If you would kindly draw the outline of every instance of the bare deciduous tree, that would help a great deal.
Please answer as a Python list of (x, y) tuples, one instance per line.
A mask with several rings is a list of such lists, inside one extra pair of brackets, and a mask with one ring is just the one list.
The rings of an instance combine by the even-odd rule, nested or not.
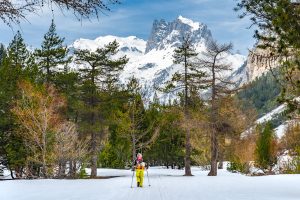
[(199, 58), (199, 64), (204, 68), (208, 69), (208, 76), (206, 81), (209, 86), (211, 90), (211, 94), (209, 100), (211, 108), (210, 125), (211, 123), (211, 169), (208, 176), (216, 176), (218, 167), (217, 165), (218, 157), (218, 138), (217, 140), (218, 135), (219, 123), (217, 123), (218, 119), (218, 111), (217, 102), (222, 96), (227, 95), (232, 93), (232, 86), (235, 84), (229, 81), (228, 81), (224, 73), (231, 70), (230, 64), (226, 63), (224, 60), (227, 54), (232, 50), (233, 46), (232, 44), (219, 44), (215, 41), (210, 41), (207, 47), (207, 52), (203, 53), (203, 57)]
[[(76, 125), (72, 122), (63, 122), (59, 127), (59, 128), (56, 134), (54, 149), (56, 157), (56, 165), (58, 165), (58, 172), (57, 176), (61, 178), (65, 177), (66, 175), (66, 170), (68, 166), (68, 171), (71, 176), (75, 175), (72, 173), (74, 169), (78, 170), (82, 165), (87, 154), (87, 148), (88, 144), (87, 141), (80, 140), (79, 135), (76, 129)], [(72, 170), (71, 168), (70, 166), (72, 166)], [(72, 165), (69, 164), (72, 163)]]
[[(62, 178), (66, 176), (68, 171), (70, 176), (74, 178), (78, 169), (79, 169), (86, 158), (88, 141), (80, 139), (75, 124), (64, 119), (61, 114), (61, 110), (65, 105), (65, 99), (61, 97), (51, 85), (41, 88), (36, 87), (27, 82), (22, 82), (18, 85), (21, 91), (21, 98), (16, 101), (12, 111), (15, 115), (20, 128), (18, 133), (31, 153), (28, 162), (41, 167), (42, 176), (46, 178), (58, 176), (58, 177)], [(28, 167), (28, 175), (31, 176), (33, 175)], [(39, 169), (37, 173), (39, 175)]]
[(46, 91), (40, 91), (28, 82), (23, 82), (18, 85), (21, 91), (21, 98), (15, 102), (15, 105), (12, 111), (14, 113), (21, 128), (20, 133), (23, 138), (27, 146), (33, 154), (32, 153), (33, 157), (31, 157), (32, 162), (34, 162), (42, 166), (42, 173), (44, 177), (48, 177), (48, 167), (53, 161), (55, 156), (50, 148), (53, 144), (54, 139), (54, 135), (58, 128), (57, 124), (61, 123), (61, 119), (59, 111), (65, 104), (64, 99), (57, 94), (55, 89), (51, 86), (47, 87)]
[(100, 13), (106, 11), (110, 11), (110, 6), (113, 4), (118, 4), (121, 2), (118, 0), (0, 0), (0, 19), (9, 26), (13, 26), (11, 25), (20, 23), (20, 20), (26, 20), (27, 13), (35, 13), (40, 9), (47, 6), (51, 7), (56, 6), (61, 10), (68, 10), (72, 12), (78, 19), (87, 18), (94, 16), (98, 17)]

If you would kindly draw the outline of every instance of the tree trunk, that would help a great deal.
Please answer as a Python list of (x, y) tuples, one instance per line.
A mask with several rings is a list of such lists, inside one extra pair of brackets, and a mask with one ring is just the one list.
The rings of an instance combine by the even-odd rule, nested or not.
[(217, 138), (215, 130), (214, 129), (211, 133), (211, 169), (208, 175), (209, 176), (217, 176), (217, 172), (218, 166), (217, 167), (218, 151), (218, 145)]
[(15, 179), (12, 169), (10, 169), (10, 174), (12, 179)]
[(76, 166), (76, 161), (72, 161), (71, 159), (70, 164), (70, 175), (72, 178), (76, 178), (77, 169)]
[(50, 66), (49, 62), (50, 64), (49, 58), (47, 58), (46, 69), (46, 77), (47, 75), (46, 80), (47, 86), (49, 84), (51, 80), (50, 79), (50, 72), (51, 74), (50, 70)]
[(65, 178), (66, 163), (65, 161), (61, 161), (59, 164), (59, 170), (58, 177), (61, 178)]
[(57, 176), (58, 178), (62, 178), (62, 166), (61, 162), (59, 162), (58, 171), (58, 175)]
[(185, 163), (185, 176), (192, 176), (191, 169), (191, 150), (190, 135), (190, 130), (187, 130), (186, 137), (186, 148)]
[(92, 153), (91, 166), (91, 178), (96, 178), (97, 176), (97, 159), (98, 155), (97, 146), (96, 137), (96, 133), (93, 132), (92, 135), (91, 149)]
[(221, 144), (223, 145), (218, 146), (218, 160), (219, 164), (218, 165), (218, 169), (223, 169), (224, 167), (224, 155), (225, 149), (224, 145), (226, 144)]
[(136, 133), (135, 130), (136, 130), (135, 127), (136, 127), (135, 122), (135, 114), (136, 102), (134, 99), (132, 109), (131, 123), (132, 121), (131, 130), (132, 128), (131, 132), (132, 146), (132, 166), (133, 168), (135, 163), (136, 157), (136, 146), (138, 141), (137, 141), (135, 133)]
[(43, 138), (43, 144), (41, 145), (43, 145), (42, 149), (43, 147), (42, 152), (42, 171), (44, 178), (48, 178), (47, 174), (47, 170), (46, 166), (47, 168), (46, 157), (46, 145), (47, 147), (46, 142), (46, 134), (44, 131), (42, 138), (43, 136), (42, 140)]
[(214, 61), (212, 68), (212, 100), (211, 104), (212, 106), (211, 121), (212, 125), (211, 136), (211, 168), (209, 173), (208, 176), (217, 176), (217, 172), (218, 166), (217, 167), (218, 151), (218, 144), (216, 128), (217, 111), (216, 104), (216, 92), (217, 94), (216, 87), (216, 75), (215, 68), (216, 58), (215, 56)]
[(71, 160), (69, 160), (69, 171), (68, 175), (72, 178), (76, 178), (73, 176), (73, 164)]
[(132, 136), (132, 164), (133, 166), (136, 158), (136, 145), (135, 144), (136, 142), (134, 134)]
[[(191, 147), (190, 136), (190, 132), (189, 128), (187, 128), (186, 133), (186, 138), (185, 151), (186, 149), (185, 158), (185, 176), (192, 176), (191, 169), (191, 157), (190, 159), (191, 153)], [(185, 92), (185, 102), (184, 106), (185, 112), (185, 118), (188, 118), (188, 108), (189, 104), (188, 99), (188, 69), (187, 56), (187, 52), (185, 52)]]
[(21, 178), (21, 174), (20, 167), (18, 166), (16, 167), (15, 168), (15, 174), (17, 179), (20, 179)]
[[(96, 178), (97, 176), (97, 159), (98, 155), (97, 146), (97, 136), (95, 130), (93, 130), (91, 134), (91, 157), (91, 178)], [(91, 105), (93, 109), (91, 119), (92, 127), (94, 127), (96, 119), (95, 119), (96, 117), (94, 111), (96, 107), (95, 98), (96, 92), (93, 88), (92, 92), (91, 103)], [(94, 87), (95, 85), (95, 75), (94, 70), (95, 72), (95, 66), (92, 66), (93, 74), (93, 75), (91, 78), (91, 80)]]
[(223, 157), (220, 161), (219, 159), (218, 169), (224, 169), (224, 164)]

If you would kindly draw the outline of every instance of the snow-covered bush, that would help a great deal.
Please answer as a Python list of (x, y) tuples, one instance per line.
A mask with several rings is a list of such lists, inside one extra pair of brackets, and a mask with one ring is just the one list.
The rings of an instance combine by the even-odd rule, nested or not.
[(300, 125), (299, 121), (293, 121), (295, 122), (289, 124), (286, 130), (286, 131), (285, 135), (281, 138), (280, 144), (281, 152), (283, 152), (278, 157), (278, 165), (281, 173), (295, 173), (300, 174)]
[(228, 171), (235, 173), (240, 173), (247, 174), (249, 173), (250, 165), (249, 167), (249, 162), (241, 162), (238, 158), (233, 161), (228, 163), (227, 168)]
[(299, 147), (296, 151), (296, 153), (291, 153), (290, 151), (286, 151), (278, 157), (278, 164), (277, 164), (279, 168), (280, 173), (293, 174), (300, 174), (300, 149)]
[(249, 163), (249, 170), (247, 174), (247, 175), (254, 176), (260, 176), (265, 175), (265, 172), (261, 169), (257, 167), (256, 166), (256, 162), (252, 161), (250, 162)]

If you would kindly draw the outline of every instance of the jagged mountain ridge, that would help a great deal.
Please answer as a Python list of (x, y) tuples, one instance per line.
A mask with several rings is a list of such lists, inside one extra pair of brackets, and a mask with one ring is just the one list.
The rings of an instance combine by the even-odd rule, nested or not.
[(149, 39), (148, 39), (145, 53), (147, 53), (154, 49), (158, 50), (162, 50), (168, 48), (168, 46), (175, 47), (179, 46), (183, 41), (183, 36), (189, 35), (191, 40), (194, 44), (201, 43), (205, 43), (212, 40), (212, 36), (211, 32), (206, 25), (198, 22), (193, 22), (192, 20), (184, 18), (180, 15), (177, 19), (171, 22), (167, 22), (163, 19), (159, 21), (157, 20), (154, 21), (151, 33)]
[[(151, 33), (147, 41), (133, 36), (126, 37), (108, 36), (99, 37), (94, 40), (82, 39), (77, 39), (70, 47), (77, 49), (88, 49), (93, 51), (100, 47), (102, 47), (106, 44), (115, 40), (120, 44), (120, 53), (116, 56), (121, 56), (125, 55), (129, 58), (129, 62), (124, 69), (120, 76), (120, 82), (125, 83), (130, 77), (134, 76), (138, 78), (144, 89), (145, 97), (145, 101), (151, 101), (156, 91), (153, 86), (162, 87), (165, 82), (170, 79), (175, 72), (182, 70), (182, 66), (173, 64), (173, 55), (174, 49), (180, 45), (184, 36), (189, 35), (198, 53), (206, 51), (206, 46), (209, 41), (213, 39), (211, 32), (206, 25), (198, 22), (194, 22), (191, 20), (180, 16), (172, 22), (167, 22), (164, 20), (156, 20), (154, 21)], [(226, 56), (226, 62), (232, 63), (233, 72), (225, 75), (230, 79), (236, 81), (240, 84), (248, 82), (248, 77), (247, 68), (245, 64), (246, 60), (245, 56), (237, 54), (230, 54)], [(167, 102), (170, 98), (172, 99), (176, 98), (175, 94), (165, 94), (157, 92), (157, 94), (161, 102)]]

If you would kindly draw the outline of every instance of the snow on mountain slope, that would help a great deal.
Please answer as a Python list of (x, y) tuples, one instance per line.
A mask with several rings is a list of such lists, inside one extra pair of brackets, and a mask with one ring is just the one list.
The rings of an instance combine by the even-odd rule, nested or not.
[[(274, 109), (270, 112), (265, 115), (257, 120), (256, 122), (257, 124), (261, 124), (272, 120), (276, 115), (278, 115), (282, 113), (286, 110), (287, 110), (287, 104), (285, 103), (281, 105)], [(300, 97), (298, 97), (293, 99), (295, 100), (293, 101), (300, 102)]]
[[(94, 51), (99, 47), (102, 47), (115, 39), (120, 45), (119, 57), (125, 55), (129, 58), (129, 62), (124, 69), (120, 76), (120, 82), (125, 83), (130, 77), (134, 76), (139, 79), (142, 86), (143, 86), (145, 95), (144, 99), (151, 101), (156, 91), (155, 91), (154, 86), (162, 87), (163, 84), (171, 78), (174, 73), (182, 69), (182, 66), (173, 64), (173, 50), (181, 44), (184, 36), (189, 35), (197, 51), (201, 54), (201, 52), (205, 52), (207, 43), (213, 39), (210, 31), (206, 25), (199, 22), (194, 22), (181, 16), (171, 22), (167, 22), (164, 20), (155, 20), (153, 24), (152, 30), (148, 40), (146, 41), (133, 36), (125, 37), (107, 36), (99, 37), (94, 40), (80, 39), (75, 41), (71, 46), (71, 48), (80, 49), (88, 49)], [(237, 54), (231, 54), (226, 56), (226, 62), (232, 64), (233, 72), (225, 75), (226, 76), (243, 83), (247, 81), (247, 78), (244, 74), (245, 69), (241, 68), (246, 60), (245, 56)], [(157, 93), (162, 103), (175, 98), (175, 94), (167, 94)]]
[[(283, 113), (283, 112), (287, 110), (287, 105), (288, 104), (284, 103), (263, 116), (261, 118), (257, 119), (255, 123), (258, 124), (262, 124), (270, 121), (274, 119), (279, 115)], [(285, 122), (274, 129), (276, 135), (279, 139), (283, 137), (289, 124), (294, 123), (300, 123), (293, 120), (287, 120), (289, 121), (285, 121)], [(252, 127), (242, 133), (241, 136), (242, 138), (247, 136), (250, 134), (251, 134), (255, 127)], [(300, 97), (296, 97), (298, 98), (294, 98), (294, 101), (300, 102)]]
[(85, 49), (93, 51), (96, 51), (97, 48), (100, 48), (115, 40), (120, 44), (119, 49), (122, 54), (126, 54), (129, 58), (133, 58), (142, 54), (144, 54), (146, 46), (146, 41), (145, 41), (134, 36), (124, 37), (120, 37), (108, 35), (109, 36), (99, 37), (94, 40), (84, 39), (78, 39), (70, 46), (76, 49)]
[[(252, 134), (255, 129), (257, 125), (265, 123), (272, 120), (274, 118), (278, 115), (282, 113), (287, 109), (287, 105), (285, 104), (283, 104), (274, 109), (270, 112), (261, 117), (262, 118), (257, 119), (254, 126), (245, 131), (241, 134), (241, 138), (247, 137), (247, 136)], [(278, 127), (275, 130), (276, 137), (280, 139), (285, 133), (285, 129), (287, 126), (287, 124), (285, 123), (283, 124), (282, 124)]]
[(287, 105), (285, 104), (283, 104), (279, 106), (270, 112), (260, 118), (256, 121), (257, 124), (261, 124), (269, 121), (273, 119), (273, 117), (274, 117), (279, 114), (280, 114), (286, 110), (287, 109)]

